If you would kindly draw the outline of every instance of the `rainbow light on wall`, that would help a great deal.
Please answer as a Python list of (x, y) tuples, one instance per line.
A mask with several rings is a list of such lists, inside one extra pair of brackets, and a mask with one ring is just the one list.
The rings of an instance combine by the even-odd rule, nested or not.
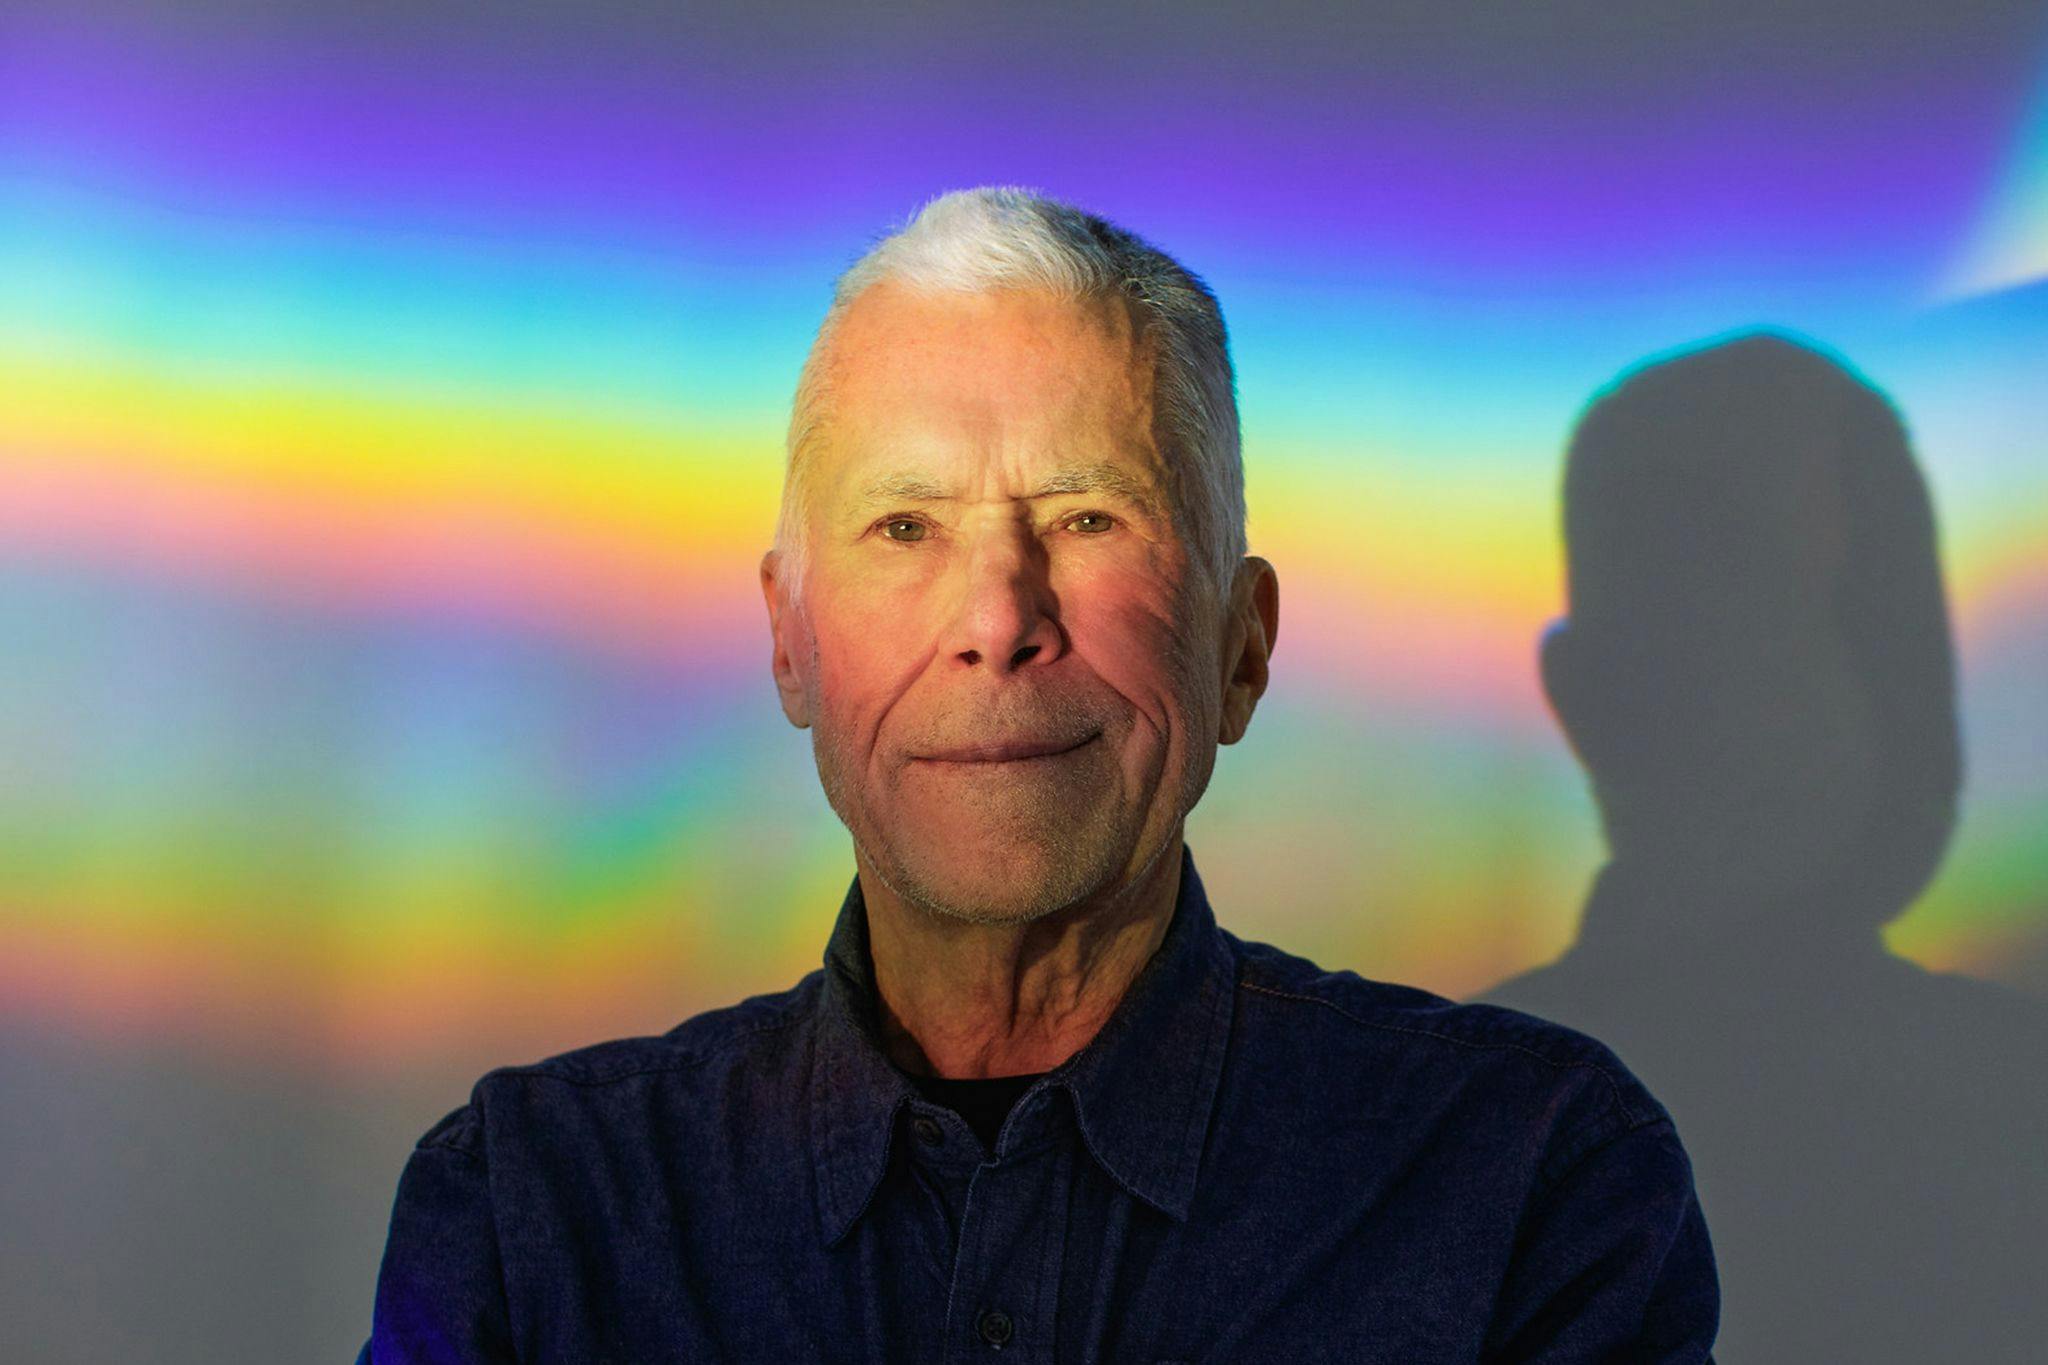
[[(1226, 925), (1365, 973), (1463, 993), (1559, 951), (1600, 848), (1589, 802), (1535, 684), (1534, 641), (1561, 603), (1555, 496), (1561, 443), (1589, 395), (1643, 357), (1764, 322), (1816, 336), (1854, 361), (1901, 404), (1936, 492), (1963, 660), (1970, 799), (1946, 873), (1889, 938), (1917, 961), (2048, 987), (2047, 469), (2037, 457), (2048, 299), (2005, 288), (2041, 275), (2048, 144), (1960, 76), (1926, 75), (1918, 101), (1844, 70), (1789, 83), (1764, 66), (1607, 85), (1500, 50), (1430, 81), (1401, 73), (1399, 37), (1315, 41), (1230, 68), (1251, 38), (1222, 19), (1144, 62), (1001, 31), (824, 28), (589, 33), (516, 9), (486, 36), (417, 19), (192, 14), (116, 24), (52, 11), (10, 18), (0, 90), (0, 714), (0, 1012), (123, 1036), (177, 1034), (210, 1048), (409, 1067), (434, 1050), (495, 1062), (666, 1023), (814, 966), (852, 863), (797, 734), (774, 708), (755, 570), (775, 514), (785, 400), (832, 278), (871, 236), (944, 187), (1032, 183), (1108, 212), (1185, 256), (1222, 296), (1240, 370), (1253, 547), (1280, 566), (1284, 618), (1272, 690), (1246, 743), (1227, 751), (1188, 835)], [(1960, 251), (1972, 290), (2003, 293), (1919, 307)]]
[(2048, 81), (2043, 81), (2020, 125), (2009, 161), (1978, 224), (1942, 286), (1942, 297), (1951, 300), (2022, 286), (2048, 278)]

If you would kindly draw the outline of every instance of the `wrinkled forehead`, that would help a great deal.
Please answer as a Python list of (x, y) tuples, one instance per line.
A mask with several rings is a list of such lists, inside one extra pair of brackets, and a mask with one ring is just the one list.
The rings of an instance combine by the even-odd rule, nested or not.
[(869, 484), (893, 465), (928, 468), (937, 463), (971, 461), (987, 474), (1044, 475), (1046, 461), (1128, 464), (1134, 476), (1167, 488), (1155, 417), (1156, 342), (1134, 303), (1118, 296), (1071, 300), (1044, 292), (1006, 289), (977, 293), (925, 293), (883, 282), (854, 299), (820, 343), (807, 460), (818, 458), (814, 486), (819, 493), (841, 483)]

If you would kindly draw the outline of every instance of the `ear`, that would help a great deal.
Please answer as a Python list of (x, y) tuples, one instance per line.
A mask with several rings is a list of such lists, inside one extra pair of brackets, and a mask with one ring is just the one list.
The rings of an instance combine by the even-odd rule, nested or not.
[(803, 679), (794, 660), (809, 657), (798, 637), (801, 630), (795, 610), (786, 601), (778, 579), (780, 553), (771, 549), (763, 557), (760, 567), (760, 580), (768, 613), (772, 644), (771, 669), (785, 715), (796, 728), (808, 728), (811, 722), (807, 693)]
[(1277, 574), (1270, 563), (1259, 556), (1246, 556), (1238, 565), (1230, 593), (1231, 603), (1225, 625), (1223, 660), (1223, 699), (1218, 738), (1220, 744), (1234, 744), (1247, 730), (1254, 710), (1269, 682), (1269, 661), (1277, 638), (1279, 616)]

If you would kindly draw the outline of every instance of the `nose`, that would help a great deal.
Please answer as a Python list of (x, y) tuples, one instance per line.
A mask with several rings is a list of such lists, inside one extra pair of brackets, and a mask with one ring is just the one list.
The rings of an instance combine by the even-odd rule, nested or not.
[(964, 558), (963, 580), (945, 654), (962, 666), (992, 665), (1001, 672), (1051, 663), (1063, 654), (1066, 646), (1044, 546), (1024, 527), (980, 535)]

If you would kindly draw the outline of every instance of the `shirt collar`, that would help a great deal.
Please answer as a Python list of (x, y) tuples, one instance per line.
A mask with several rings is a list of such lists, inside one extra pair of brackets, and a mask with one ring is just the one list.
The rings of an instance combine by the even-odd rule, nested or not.
[[(1234, 1005), (1235, 958), (1215, 920), (1189, 849), (1183, 843), (1178, 896), (1165, 937), (1095, 1038), (1039, 1083), (1064, 1087), (1071, 1095), (1080, 1132), (1093, 1158), (1130, 1193), (1178, 1221), (1186, 1220), (1222, 1069)], [(885, 1172), (897, 1111), (912, 1095), (912, 1085), (882, 1050), (865, 902), (856, 875), (846, 895), (827, 948), (809, 1090), (810, 1125), (821, 1230), (828, 1244), (845, 1236), (866, 1208)]]

